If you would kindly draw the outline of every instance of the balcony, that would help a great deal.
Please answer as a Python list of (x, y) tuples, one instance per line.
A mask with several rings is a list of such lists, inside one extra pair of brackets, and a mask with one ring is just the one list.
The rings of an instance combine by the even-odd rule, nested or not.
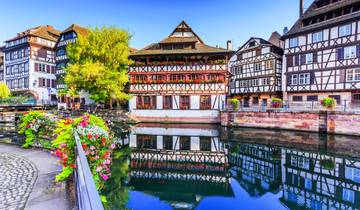
[(222, 71), (227, 71), (227, 66), (225, 63), (211, 64), (188, 64), (184, 63), (185, 64), (172, 64), (156, 65), (158, 64), (150, 65), (138, 65), (130, 66), (129, 68), (130, 74), (133, 73), (154, 72), (192, 72), (207, 71), (211, 72)]

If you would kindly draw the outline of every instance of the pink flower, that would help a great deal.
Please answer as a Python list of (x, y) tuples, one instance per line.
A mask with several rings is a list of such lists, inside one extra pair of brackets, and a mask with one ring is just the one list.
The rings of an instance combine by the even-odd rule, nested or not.
[(99, 172), (104, 168), (100, 167), (97, 167), (96, 170), (98, 172)]
[(100, 176), (104, 179), (102, 180), (106, 180), (104, 181), (108, 180), (109, 177), (108, 176), (104, 174), (100, 174)]
[(112, 149), (116, 148), (115, 147), (115, 144), (111, 144), (110, 147)]
[(96, 160), (100, 158), (99, 157), (98, 155), (96, 156), (95, 157)]
[(107, 165), (111, 164), (111, 161), (108, 159), (106, 159), (103, 163), (103, 164), (107, 164)]
[(90, 147), (90, 150), (95, 150), (95, 148), (92, 144)]
[(67, 147), (66, 146), (66, 144), (62, 143), (58, 146), (61, 148)]

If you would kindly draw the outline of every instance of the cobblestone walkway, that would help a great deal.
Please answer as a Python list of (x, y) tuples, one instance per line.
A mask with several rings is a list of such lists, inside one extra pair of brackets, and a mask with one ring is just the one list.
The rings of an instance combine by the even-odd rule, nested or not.
[(0, 209), (13, 210), (24, 209), (27, 200), (31, 192), (37, 177), (37, 170), (34, 164), (25, 158), (5, 153), (0, 153)]

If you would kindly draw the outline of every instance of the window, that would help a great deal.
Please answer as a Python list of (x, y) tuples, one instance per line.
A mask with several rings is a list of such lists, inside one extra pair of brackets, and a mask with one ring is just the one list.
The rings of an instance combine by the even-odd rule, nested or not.
[(263, 78), (262, 81), (262, 85), (270, 85), (270, 78)]
[(350, 47), (345, 47), (344, 50), (344, 59), (347, 59), (356, 58), (356, 46), (348, 46)]
[(354, 203), (355, 199), (355, 192), (352, 190), (343, 188), (343, 192), (342, 196), (343, 200), (349, 202)]
[(190, 137), (188, 136), (180, 136), (180, 150), (190, 150), (191, 146), (190, 148), (191, 144)]
[(172, 96), (163, 96), (163, 109), (172, 109)]
[(211, 137), (206, 137), (202, 136), (201, 138), (200, 136), (200, 151), (211, 151)]
[(299, 85), (310, 84), (310, 74), (308, 73), (304, 74), (299, 74), (299, 78), (298, 83)]
[(313, 62), (313, 53), (310, 53), (306, 54), (306, 58), (305, 56), (306, 60), (305, 63), (308, 64), (312, 64)]
[(273, 69), (273, 65), (274, 61), (273, 60), (269, 60), (267, 61), (266, 62), (266, 69)]
[(260, 71), (262, 67), (262, 66), (261, 62), (253, 64), (255, 65), (255, 71)]
[(353, 102), (357, 103), (360, 103), (360, 94), (353, 94), (353, 98), (352, 96)]
[(189, 109), (190, 109), (190, 97), (188, 96), (180, 96), (180, 109), (184, 110)]
[(323, 32), (321, 31), (319, 32), (313, 33), (312, 36), (312, 42), (315, 43), (323, 41)]
[(312, 180), (307, 178), (306, 180), (305, 178), (305, 184), (304, 182), (305, 189), (310, 190), (312, 190)]
[(341, 104), (341, 96), (339, 95), (329, 95), (328, 97), (332, 98), (336, 100), (337, 104)]
[(149, 149), (156, 149), (157, 147), (157, 137), (152, 135), (137, 135), (136, 138), (137, 144), (137, 148), (142, 149), (140, 148)]
[(61, 56), (65, 55), (65, 50), (63, 49), (59, 49), (58, 51), (57, 49), (56, 56)]
[(360, 81), (360, 69), (351, 69), (347, 70), (347, 81), (349, 82)]
[(298, 39), (296, 36), (295, 38), (291, 38), (289, 41), (289, 44), (290, 48), (297, 47), (298, 45)]
[(298, 102), (303, 101), (303, 97), (301, 96), (294, 96), (292, 97), (293, 101), (294, 101)]
[(200, 96), (200, 109), (202, 110), (206, 110), (211, 109), (211, 96), (207, 95), (205, 96)]
[(339, 37), (343, 37), (346, 36), (351, 35), (351, 24), (347, 24), (349, 25), (340, 26), (339, 29)]
[(156, 109), (156, 96), (137, 96), (137, 109)]
[(318, 96), (316, 95), (311, 95), (307, 96), (307, 101), (318, 101)]
[(351, 180), (355, 182), (360, 183), (360, 170), (359, 168), (355, 168), (346, 166), (345, 169), (345, 178)]
[(163, 136), (163, 148), (166, 150), (172, 150), (173, 148), (173, 141), (172, 136)]
[(176, 81), (184, 81), (185, 80), (185, 76), (183, 75), (170, 75), (170, 81), (174, 82), (174, 81), (178, 82)]
[(292, 76), (291, 74), (291, 83), (290, 81), (291, 85), (297, 85), (298, 83), (298, 75), (297, 74), (293, 74)]

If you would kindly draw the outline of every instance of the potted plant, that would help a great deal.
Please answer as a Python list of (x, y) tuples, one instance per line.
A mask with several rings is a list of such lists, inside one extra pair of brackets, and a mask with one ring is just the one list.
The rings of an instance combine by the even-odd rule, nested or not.
[(230, 110), (231, 110), (235, 111), (239, 109), (240, 103), (240, 101), (238, 99), (234, 98), (232, 99), (230, 99), (229, 102), (230, 108), (229, 106)]
[(279, 98), (272, 98), (271, 101), (271, 107), (274, 108), (281, 108), (283, 103), (283, 100)]
[(325, 169), (330, 170), (336, 169), (335, 168), (335, 161), (331, 159), (323, 159), (321, 160), (320, 161), (320, 166)]
[(336, 100), (333, 98), (327, 97), (325, 98), (320, 102), (323, 107), (332, 111), (336, 106)]

